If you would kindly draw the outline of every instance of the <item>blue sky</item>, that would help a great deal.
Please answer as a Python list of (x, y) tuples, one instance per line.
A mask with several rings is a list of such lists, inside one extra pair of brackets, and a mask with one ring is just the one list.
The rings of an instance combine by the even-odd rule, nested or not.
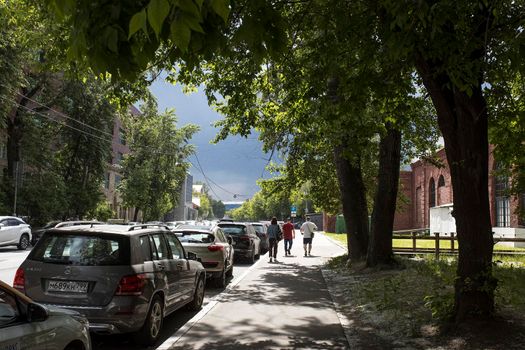
[[(196, 156), (191, 156), (190, 161), (194, 164), (189, 171), (194, 177), (194, 181), (205, 181), (203, 174), (198, 168), (197, 157), (210, 183), (212, 197), (227, 201), (245, 200), (259, 190), (256, 180), (262, 177), (267, 178), (271, 176), (264, 170), (268, 156), (262, 152), (262, 145), (255, 135), (250, 135), (248, 139), (237, 136), (231, 136), (217, 144), (210, 143), (219, 130), (211, 125), (222, 117), (210, 107), (202, 90), (188, 95), (184, 94), (180, 86), (174, 86), (160, 77), (152, 85), (150, 89), (158, 101), (159, 110), (163, 111), (169, 108), (174, 108), (179, 121), (179, 126), (191, 123), (198, 125), (201, 130), (192, 138), (191, 143), (197, 146)], [(233, 194), (238, 194), (237, 198), (233, 198)]]

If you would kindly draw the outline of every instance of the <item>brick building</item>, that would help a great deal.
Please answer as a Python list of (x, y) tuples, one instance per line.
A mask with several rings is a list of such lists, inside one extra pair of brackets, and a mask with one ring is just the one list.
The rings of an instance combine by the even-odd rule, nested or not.
[[(444, 167), (439, 167), (429, 162), (419, 160), (411, 164), (411, 171), (402, 171), (400, 175), (400, 193), (394, 225), (394, 230), (430, 228), (431, 208), (446, 207), (453, 209), (453, 194), (450, 173), (446, 158), (445, 150), (441, 149), (437, 154)], [(519, 215), (519, 209), (525, 205), (525, 193), (519, 197), (507, 195), (506, 190), (509, 186), (509, 179), (495, 176), (492, 171), (497, 167), (491, 148), (489, 155), (489, 179), (490, 213), (495, 233), (510, 232), (511, 228), (525, 228), (525, 217)]]

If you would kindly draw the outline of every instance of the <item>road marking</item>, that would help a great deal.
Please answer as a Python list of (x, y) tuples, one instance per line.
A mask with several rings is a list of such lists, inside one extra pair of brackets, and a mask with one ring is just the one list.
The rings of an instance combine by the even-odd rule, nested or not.
[(224, 290), (224, 291), (210, 299), (207, 305), (201, 309), (198, 313), (180, 328), (171, 336), (163, 342), (160, 346), (155, 349), (159, 350), (168, 350), (173, 346), (199, 321), (209, 312), (220, 302), (222, 297), (229, 293), (229, 291), (236, 287), (238, 283), (244, 279), (249, 273), (263, 261), (260, 257), (256, 263), (255, 263), (247, 270), (240, 276), (232, 281)]

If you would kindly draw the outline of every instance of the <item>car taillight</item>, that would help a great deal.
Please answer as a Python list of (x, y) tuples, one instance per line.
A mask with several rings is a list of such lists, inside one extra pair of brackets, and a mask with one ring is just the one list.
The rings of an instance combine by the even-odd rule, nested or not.
[(141, 295), (144, 287), (146, 283), (146, 274), (138, 274), (134, 275), (126, 276), (122, 277), (116, 290), (115, 295)]
[(250, 237), (248, 236), (242, 236), (241, 235), (240, 240), (246, 241), (250, 241)]
[(207, 247), (208, 250), (212, 252), (220, 251), (224, 249), (224, 247), (220, 245), (214, 245), (216, 244), (212, 245), (211, 245)]
[(22, 292), (26, 291), (25, 290), (25, 273), (23, 269), (22, 268), (18, 268), (15, 275), (13, 283), (13, 287), (18, 290)]

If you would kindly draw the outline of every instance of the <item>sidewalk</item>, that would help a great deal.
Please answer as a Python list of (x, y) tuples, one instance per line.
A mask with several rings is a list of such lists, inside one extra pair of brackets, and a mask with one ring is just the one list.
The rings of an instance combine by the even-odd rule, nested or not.
[(315, 236), (311, 257), (303, 257), (302, 235), (297, 234), (292, 250), (292, 257), (285, 257), (283, 243), (279, 243), (278, 263), (269, 263), (267, 254), (256, 263), (246, 277), (230, 290), (225, 292), (219, 303), (209, 310), (204, 309), (200, 319), (179, 338), (169, 339), (160, 347), (174, 350), (203, 349), (326, 349), (348, 349), (348, 344), (320, 269), (322, 264), (333, 256), (343, 254), (344, 250), (320, 234)]

